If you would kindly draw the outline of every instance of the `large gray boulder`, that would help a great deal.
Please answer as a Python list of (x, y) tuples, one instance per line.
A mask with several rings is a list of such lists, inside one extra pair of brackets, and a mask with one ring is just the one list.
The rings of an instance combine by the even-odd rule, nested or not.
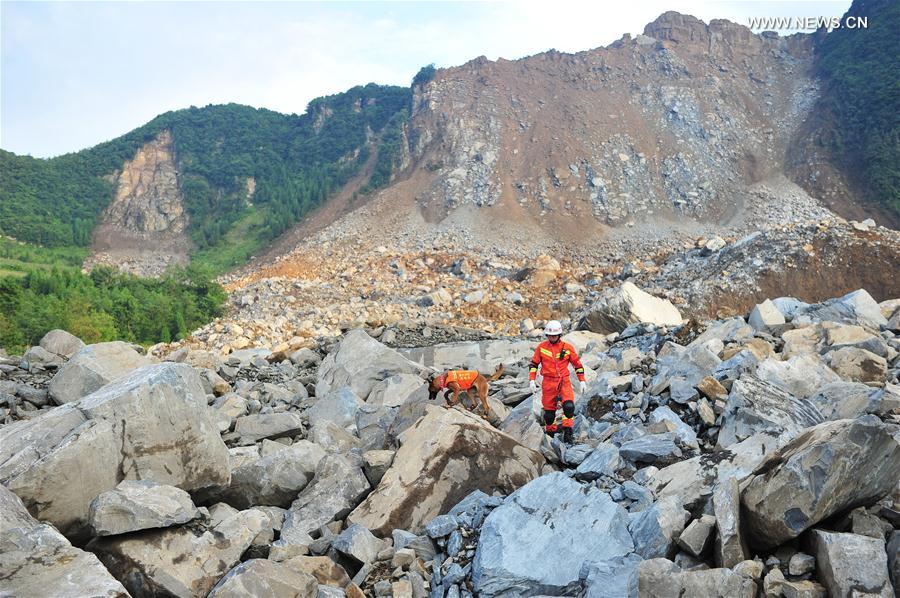
[(627, 513), (596, 487), (582, 485), (562, 473), (551, 473), (530, 482), (508, 497), (501, 506), (492, 511), (485, 520), (472, 566), (472, 578), (476, 594), (487, 597), (500, 596), (570, 595), (579, 589), (582, 564), (588, 561), (600, 562), (623, 557), (634, 551), (634, 544), (627, 528)]
[(208, 595), (208, 598), (318, 598), (318, 580), (310, 574), (295, 570), (288, 565), (264, 559), (251, 559), (240, 564), (232, 569), (219, 581)]
[(348, 521), (361, 524), (383, 537), (396, 528), (419, 532), (427, 521), (444, 512), (477, 489), (490, 494), (496, 491), (508, 494), (538, 476), (545, 461), (540, 454), (519, 444), (511, 437), (487, 424), (483, 419), (467, 411), (429, 406), (424, 417), (401, 435), (401, 446), (375, 491), (350, 514)]
[(728, 447), (727, 452), (721, 453), (722, 459), (710, 458), (706, 455), (699, 455), (690, 459), (680, 461), (658, 470), (650, 475), (647, 485), (660, 498), (668, 496), (678, 496), (687, 509), (692, 511), (701, 507), (711, 498), (715, 484), (719, 481), (734, 477), (740, 480), (747, 478), (766, 457), (785, 443), (785, 439), (765, 433), (760, 433)]
[(363, 403), (349, 387), (334, 389), (325, 395), (317, 395), (318, 399), (306, 412), (310, 426), (314, 426), (323, 421), (330, 421), (343, 428), (350, 426), (355, 423), (355, 417), (358, 410)]
[(228, 451), (209, 415), (205, 394), (196, 371), (185, 364), (165, 363), (143, 367), (81, 400), (52, 409), (34, 418), (0, 428), (0, 482), (16, 493), (35, 516), (52, 523), (67, 536), (86, 533), (90, 502), (102, 492), (113, 489), (123, 480), (149, 480), (191, 491), (207, 490), (227, 485), (230, 477)]
[(864, 384), (852, 382), (837, 382), (823, 387), (814, 395), (809, 398), (826, 420), (849, 419), (854, 419), (866, 414), (881, 414), (884, 408), (890, 409), (884, 402), (885, 395), (884, 391), (874, 389)]
[(662, 326), (676, 326), (682, 323), (681, 314), (669, 300), (657, 298), (643, 291), (630, 282), (625, 282), (621, 287), (605, 294), (588, 309), (579, 327), (595, 332), (606, 334), (614, 332), (620, 332), (633, 323), (650, 323)]
[(830, 366), (842, 379), (861, 383), (871, 386), (883, 386), (886, 380), (888, 364), (885, 358), (864, 349), (856, 347), (844, 347), (828, 354)]
[(841, 420), (820, 424), (804, 432), (760, 464), (754, 472), (755, 476), (742, 492), (742, 503), (750, 544), (760, 548), (774, 547), (796, 536), (825, 518), (856, 506), (871, 504), (895, 489), (900, 478), (900, 445), (876, 416), (866, 416), (857, 420)]
[(43, 336), (39, 342), (39, 346), (49, 352), (69, 359), (85, 346), (85, 343), (80, 339), (64, 330), (56, 329), (48, 332)]
[(591, 561), (583, 563), (579, 577), (583, 579), (584, 587), (583, 598), (632, 598), (637, 596), (637, 568), (643, 560), (639, 555), (632, 553), (622, 557), (616, 557), (601, 561)]
[(853, 598), (857, 596), (876, 596), (882, 598), (891, 598), (894, 594), (888, 572), (888, 561), (883, 540), (860, 535), (845, 533), (833, 533), (815, 529), (812, 533), (812, 540), (815, 550), (816, 566), (819, 578), (828, 590), (830, 596), (834, 598)]
[(45, 596), (57, 598), (122, 598), (128, 596), (126, 590), (106, 569), (95, 555), (72, 546), (66, 538), (50, 525), (38, 522), (28, 512), (20, 499), (6, 488), (0, 486), (0, 589), (1, 596)]
[(359, 443), (363, 450), (380, 450), (391, 445), (390, 429), (397, 416), (398, 408), (365, 404), (356, 411), (356, 432), (359, 439)]
[(761, 303), (756, 305), (748, 317), (748, 322), (755, 330), (767, 332), (772, 331), (778, 327), (785, 324), (785, 319), (784, 315), (771, 300), (767, 299)]
[(591, 480), (604, 476), (612, 477), (617, 470), (622, 466), (618, 448), (612, 443), (605, 442), (597, 445), (594, 449), (578, 466), (575, 473), (581, 478)]
[(370, 405), (390, 407), (399, 407), (419, 392), (427, 396), (426, 381), (418, 375), (412, 374), (396, 374), (383, 381), (375, 384), (366, 401)]
[(129, 344), (118, 341), (86, 345), (72, 356), (68, 362), (61, 367), (49, 384), (49, 394), (58, 405), (78, 400), (99, 389), (105, 385), (124, 376), (137, 368), (151, 364), (152, 360), (140, 354)]
[(385, 545), (367, 529), (361, 525), (353, 524), (339, 534), (332, 542), (332, 548), (346, 556), (354, 559), (360, 564), (370, 563), (374, 562), (379, 552)]
[(500, 430), (514, 438), (520, 444), (539, 452), (546, 436), (542, 425), (538, 420), (533, 412), (532, 401), (525, 400), (513, 409), (500, 425)]
[(704, 343), (693, 343), (687, 347), (683, 347), (672, 342), (667, 342), (659, 352), (657, 360), (657, 374), (653, 377), (650, 387), (661, 389), (669, 388), (672, 399), (683, 405), (697, 396), (696, 388), (706, 376), (712, 376), (722, 362), (717, 353), (721, 350), (722, 342), (714, 337)]
[(844, 296), (812, 305), (797, 312), (814, 320), (841, 322), (848, 324), (864, 326), (876, 330), (887, 324), (887, 320), (881, 312), (879, 305), (866, 290), (860, 289)]
[(676, 543), (690, 517), (677, 496), (669, 496), (661, 499), (648, 508), (633, 515), (628, 528), (634, 542), (635, 552), (645, 559), (664, 557), (673, 558), (677, 550)]
[(369, 336), (364, 330), (358, 329), (348, 332), (334, 350), (325, 357), (317, 371), (316, 396), (323, 397), (333, 390), (343, 387), (349, 387), (361, 400), (366, 400), (375, 385), (397, 374), (419, 374), (425, 371), (423, 367), (413, 362)]
[(642, 463), (651, 464), (660, 460), (666, 460), (676, 457), (681, 457), (682, 453), (675, 442), (676, 435), (670, 432), (663, 434), (654, 434), (641, 436), (623, 443), (619, 448), (619, 453), (621, 457), (636, 463)]
[(232, 514), (211, 528), (206, 530), (190, 527), (179, 527), (118, 536), (111, 536), (95, 539), (88, 546), (117, 578), (121, 580), (134, 598), (161, 596), (205, 597), (222, 576), (238, 563), (242, 554), (249, 548), (258, 534), (268, 529), (269, 519), (265, 512), (250, 509)]
[(327, 452), (321, 447), (304, 439), (279, 451), (239, 465), (232, 469), (230, 486), (221, 495), (221, 500), (237, 508), (244, 509), (253, 506), (273, 506), (286, 508), (314, 477), (317, 466)]
[(733, 383), (722, 418), (722, 423), (717, 442), (720, 447), (729, 447), (756, 434), (763, 433), (792, 437), (808, 427), (821, 423), (824, 419), (814, 403), (806, 399), (799, 399), (781, 388), (751, 375), (746, 375)]
[(303, 542), (307, 535), (333, 520), (342, 519), (368, 494), (371, 488), (361, 467), (362, 463), (356, 463), (351, 456), (328, 454), (318, 464), (313, 482), (302, 491), (292, 503), (285, 517), (281, 537), (286, 543)]
[(158, 484), (147, 480), (125, 480), (118, 484), (115, 489), (101, 493), (90, 505), (90, 524), (95, 534), (101, 536), (121, 534), (145, 529), (162, 528), (185, 523), (200, 516), (200, 512), (195, 506), (189, 494), (183, 490), (172, 486)]
[(779, 387), (799, 399), (805, 399), (817, 392), (823, 385), (840, 381), (840, 377), (826, 365), (818, 355), (814, 354), (794, 355), (783, 361), (775, 359), (766, 359), (759, 364), (756, 369), (756, 376), (760, 379)]

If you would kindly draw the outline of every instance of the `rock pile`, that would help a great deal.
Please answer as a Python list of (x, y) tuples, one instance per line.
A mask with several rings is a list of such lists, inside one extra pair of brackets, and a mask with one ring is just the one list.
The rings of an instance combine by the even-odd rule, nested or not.
[[(763, 302), (744, 314), (698, 323), (658, 299), (650, 303), (671, 316), (661, 321), (629, 302), (601, 296), (588, 307), (605, 328), (568, 333), (587, 368), (588, 392), (576, 399), (575, 442), (569, 446), (542, 434), (539, 398), (525, 391), (533, 342), (522, 338), (468, 340), (393, 350), (362, 328), (301, 346), (234, 350), (228, 355), (185, 347), (158, 361), (121, 342), (86, 346), (57, 330), (21, 357), (3, 358), (4, 424), (0, 429), (0, 547), (0, 594), (140, 596), (373, 596), (462, 598), (468, 596), (892, 596), (900, 578), (900, 339), (896, 325), (900, 301), (877, 302), (863, 289), (813, 305), (782, 297)], [(502, 361), (506, 373), (490, 386), (491, 421), (458, 407), (449, 410), (429, 402), (424, 378), (432, 368), (477, 367), (487, 372)]]

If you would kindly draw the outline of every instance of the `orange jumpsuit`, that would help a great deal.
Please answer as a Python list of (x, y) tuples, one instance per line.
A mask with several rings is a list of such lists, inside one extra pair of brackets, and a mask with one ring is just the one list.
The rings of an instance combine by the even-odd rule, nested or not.
[[(569, 376), (569, 364), (574, 365), (576, 375), (581, 382), (585, 381), (584, 368), (573, 346), (560, 339), (556, 344), (552, 343), (548, 340), (541, 342), (536, 349), (531, 363), (529, 375), (530, 380), (535, 381), (539, 366), (543, 377), (542, 386), (542, 405), (545, 412), (546, 431), (551, 434), (556, 432), (555, 413), (561, 399), (565, 413), (562, 423), (563, 428), (572, 428), (574, 424), (574, 395)], [(566, 402), (571, 402), (572, 406), (567, 406)]]

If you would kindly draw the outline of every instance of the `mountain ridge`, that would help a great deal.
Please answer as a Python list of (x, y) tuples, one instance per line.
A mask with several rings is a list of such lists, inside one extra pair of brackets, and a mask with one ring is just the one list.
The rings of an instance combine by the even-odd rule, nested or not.
[[(303, 119), (315, 143), (332, 134), (354, 139), (341, 155), (331, 155), (326, 172), (308, 173), (315, 152), (300, 155), (287, 144), (278, 159), (250, 147), (253, 136), (245, 128), (226, 138), (242, 149), (225, 168), (209, 169), (196, 159), (185, 161), (183, 133), (174, 133), (178, 190), (184, 195), (190, 241), (180, 253), (217, 259), (220, 272), (262, 252), (268, 257), (291, 250), (289, 240), (330, 226), (361, 205), (385, 205), (357, 215), (356, 220), (387, 213), (390, 219), (373, 228), (388, 232), (398, 226), (414, 236), (426, 228), (488, 229), (476, 242), (488, 242), (497, 226), (520, 228), (520, 242), (543, 236), (576, 243), (614, 234), (629, 227), (693, 228), (695, 223), (724, 224), (747, 217), (755, 208), (754, 184), (780, 188), (780, 176), (801, 185), (812, 198), (849, 217), (873, 217), (896, 228), (900, 219), (890, 208), (872, 202), (869, 192), (821, 144), (821, 125), (815, 121), (815, 108), (823, 102), (822, 90), (835, 87), (817, 71), (817, 34), (782, 37), (716, 18), (709, 23), (670, 11), (648, 24), (640, 36), (626, 35), (606, 47), (566, 54), (552, 50), (516, 60), (476, 58), (458, 66), (431, 71), (411, 88), (368, 86), (312, 101), (304, 115), (292, 117), (257, 109), (263, 120)], [(168, 113), (102, 147), (112, 148), (100, 163), (86, 164), (95, 148), (54, 159), (87, 180), (90, 193), (77, 210), (61, 210), (72, 231), (62, 232), (40, 222), (40, 209), (30, 231), (14, 196), (19, 191), (36, 195), (26, 180), (34, 160), (0, 152), (1, 233), (47, 244), (84, 244), (92, 238), (96, 258), (105, 247), (97, 232), (116, 192), (111, 182), (122, 168), (159, 129), (150, 125), (171, 114), (192, 114), (201, 127), (203, 110), (240, 113), (255, 109), (226, 105)], [(318, 127), (378, 104), (380, 92), (389, 108), (376, 115), (376, 131), (363, 118), (345, 122), (329, 133)], [(284, 231), (329, 198), (342, 197), (342, 207), (318, 210), (320, 215), (271, 244)], [(345, 185), (360, 173), (371, 151), (378, 157), (367, 180), (345, 193)], [(312, 185), (294, 185), (298, 172), (313, 179)], [(256, 173), (273, 163), (266, 181)], [(358, 97), (366, 89), (373, 90), (371, 97)], [(884, 11), (880, 2), (864, 3)]]

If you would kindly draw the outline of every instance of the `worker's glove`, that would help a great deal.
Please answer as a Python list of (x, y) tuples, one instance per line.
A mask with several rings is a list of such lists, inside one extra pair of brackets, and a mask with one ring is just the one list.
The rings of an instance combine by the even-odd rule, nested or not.
[(586, 390), (586, 382), (584, 381), (580, 381), (580, 387), (579, 385), (580, 390), (580, 394), (585, 394)]
[(537, 391), (537, 387), (536, 382), (535, 380), (531, 380), (530, 383), (530, 389), (531, 393), (536, 393)]

